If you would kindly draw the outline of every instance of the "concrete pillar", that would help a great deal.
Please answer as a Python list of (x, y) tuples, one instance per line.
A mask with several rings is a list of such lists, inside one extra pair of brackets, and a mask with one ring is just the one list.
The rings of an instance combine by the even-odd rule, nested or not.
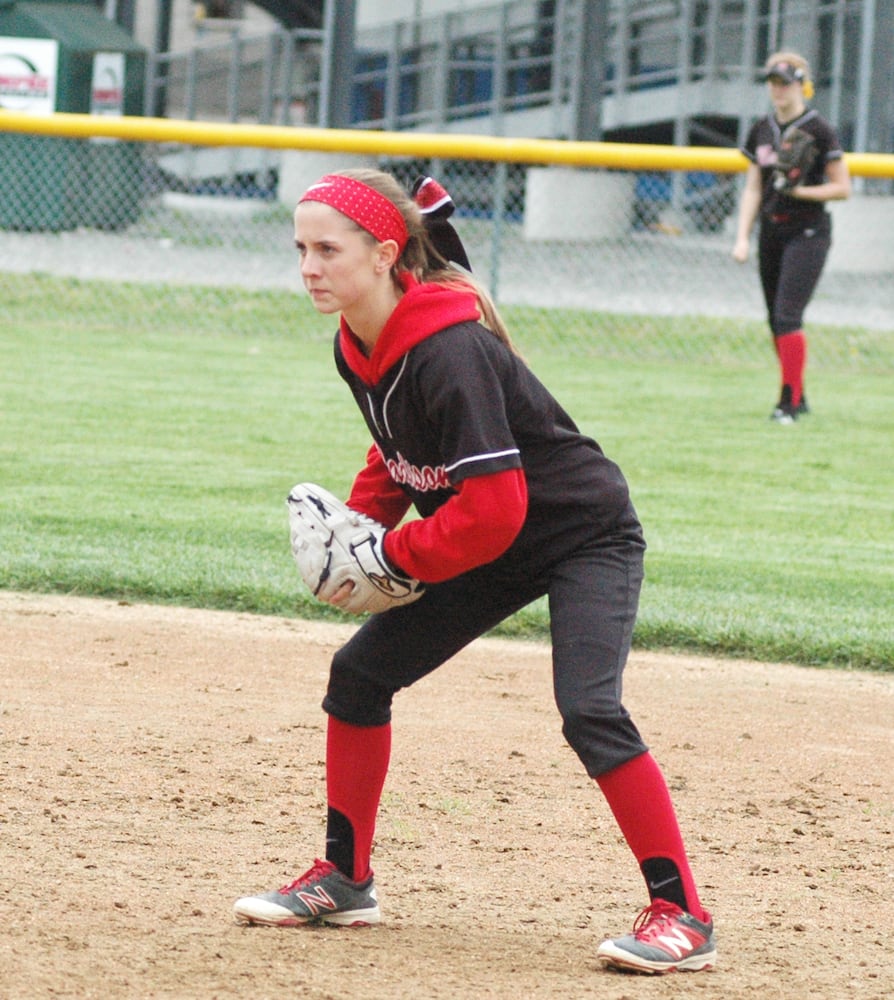
[(282, 203), (293, 209), (307, 188), (325, 174), (344, 169), (376, 166), (374, 159), (354, 155), (311, 151), (294, 151), (286, 150), (281, 153), (279, 180), (277, 199)]
[(527, 240), (591, 240), (620, 237), (628, 232), (630, 226), (635, 180), (633, 173), (618, 171), (599, 171), (561, 167), (536, 167), (529, 169), (526, 178), (524, 235)]
[(877, 196), (854, 194), (846, 201), (830, 202), (829, 206), (833, 219), (832, 248), (826, 265), (827, 271), (865, 273), (884, 273), (889, 277), (894, 271), (894, 241), (891, 236), (894, 231), (894, 198), (887, 196)]

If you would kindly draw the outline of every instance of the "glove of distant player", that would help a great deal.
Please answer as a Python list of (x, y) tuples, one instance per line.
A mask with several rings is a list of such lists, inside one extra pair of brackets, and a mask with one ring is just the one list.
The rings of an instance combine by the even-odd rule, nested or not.
[(794, 126), (790, 126), (782, 135), (773, 178), (774, 189), (778, 192), (784, 193), (793, 189), (803, 182), (816, 161), (818, 154), (814, 137), (808, 133)]
[(354, 584), (350, 596), (336, 606), (351, 613), (380, 612), (417, 600), (423, 594), (424, 584), (398, 571), (388, 563), (383, 550), (385, 527), (373, 519), (354, 511), (323, 488), (311, 483), (302, 483), (293, 487), (287, 499), (292, 552), (302, 578), (314, 596), (326, 602), (347, 582)]

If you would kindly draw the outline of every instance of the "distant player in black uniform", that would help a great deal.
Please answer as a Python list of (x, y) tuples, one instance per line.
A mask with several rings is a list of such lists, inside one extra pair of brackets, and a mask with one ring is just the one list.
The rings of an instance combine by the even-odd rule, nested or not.
[[(239, 922), (290, 926), (319, 920), (345, 925), (376, 924), (380, 917), (370, 860), (375, 821), (390, 758), (392, 698), (522, 607), (546, 594), (550, 610), (555, 693), (564, 735), (602, 791), (643, 873), (651, 900), (628, 935), (601, 943), (597, 954), (604, 964), (648, 972), (709, 968), (716, 958), (712, 919), (699, 900), (666, 782), (621, 701), (622, 678), (637, 612), (645, 544), (623, 474), (594, 441), (584, 435), (514, 350), (493, 303), (466, 271), (451, 266), (436, 252), (417, 205), (394, 178), (378, 171), (350, 171), (326, 176), (304, 194), (295, 212), (295, 235), (304, 283), (319, 312), (341, 315), (334, 356), (374, 440), (348, 499), (349, 506), (389, 526), (383, 549), (392, 564), (428, 585), (419, 601), (369, 617), (333, 659), (323, 707), (328, 714), (326, 767), (328, 812), (325, 858), (284, 888), (238, 900), (234, 911)], [(412, 504), (420, 517), (400, 523)]]
[[(759, 273), (781, 374), (781, 391), (770, 419), (788, 425), (808, 411), (804, 388), (807, 347), (802, 318), (819, 280), (831, 243), (831, 218), (824, 205), (827, 201), (847, 198), (851, 192), (849, 174), (835, 129), (805, 102), (814, 94), (807, 61), (795, 52), (779, 52), (769, 56), (764, 71), (774, 112), (756, 122), (749, 132), (743, 151), (750, 161), (740, 205), (733, 257), (741, 263), (748, 258), (750, 233), (759, 215), (760, 227), (758, 247)], [(783, 132), (792, 125), (813, 136), (818, 154), (814, 165), (795, 187), (780, 190), (775, 169)]]

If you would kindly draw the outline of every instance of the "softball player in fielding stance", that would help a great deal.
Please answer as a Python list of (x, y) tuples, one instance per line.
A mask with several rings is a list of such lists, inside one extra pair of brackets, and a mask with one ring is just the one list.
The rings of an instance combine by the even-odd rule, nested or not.
[[(546, 594), (549, 603), (555, 697), (566, 738), (605, 797), (645, 879), (650, 900), (627, 935), (602, 942), (596, 954), (605, 965), (648, 973), (711, 968), (717, 958), (712, 919), (700, 902), (665, 779), (621, 701), (622, 675), (631, 642), (643, 572), (644, 537), (623, 476), (595, 441), (585, 436), (517, 354), (488, 294), (436, 252), (416, 203), (392, 176), (376, 171), (347, 171), (326, 176), (303, 195), (293, 216), (302, 279), (318, 311), (341, 316), (334, 349), (337, 369), (354, 394), (373, 439), (365, 466), (355, 478), (347, 506), (386, 525), (383, 546), (388, 562), (427, 586), (419, 600), (369, 617), (333, 658), (323, 708), (328, 713), (326, 754), (327, 824), (325, 858), (283, 888), (237, 900), (234, 914), (241, 923), (292, 926), (318, 920), (341, 925), (371, 925), (381, 920), (370, 860), (377, 811), (389, 764), (393, 697), (515, 612)], [(338, 607), (352, 587), (346, 583), (329, 600)], [(398, 526), (412, 503), (420, 516)]]
[[(742, 150), (750, 162), (740, 203), (733, 258), (743, 264), (748, 258), (750, 233), (759, 216), (760, 226), (758, 245), (759, 274), (781, 375), (781, 392), (770, 419), (788, 425), (809, 411), (804, 390), (807, 344), (802, 317), (817, 285), (831, 245), (831, 219), (824, 202), (849, 198), (851, 187), (848, 169), (834, 128), (805, 102), (814, 94), (806, 59), (794, 52), (778, 52), (769, 57), (763, 70), (774, 112), (753, 124)], [(791, 185), (781, 178), (775, 168), (786, 129), (797, 128), (813, 138), (817, 156), (812, 166)]]

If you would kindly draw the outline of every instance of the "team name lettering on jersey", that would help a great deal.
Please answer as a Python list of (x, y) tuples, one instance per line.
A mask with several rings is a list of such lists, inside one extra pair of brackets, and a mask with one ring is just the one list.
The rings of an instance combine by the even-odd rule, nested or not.
[(396, 459), (385, 459), (387, 469), (392, 479), (397, 483), (406, 485), (421, 492), (427, 492), (452, 488), (447, 474), (445, 466), (441, 465), (437, 467), (425, 466), (421, 468), (413, 465), (398, 451)]

